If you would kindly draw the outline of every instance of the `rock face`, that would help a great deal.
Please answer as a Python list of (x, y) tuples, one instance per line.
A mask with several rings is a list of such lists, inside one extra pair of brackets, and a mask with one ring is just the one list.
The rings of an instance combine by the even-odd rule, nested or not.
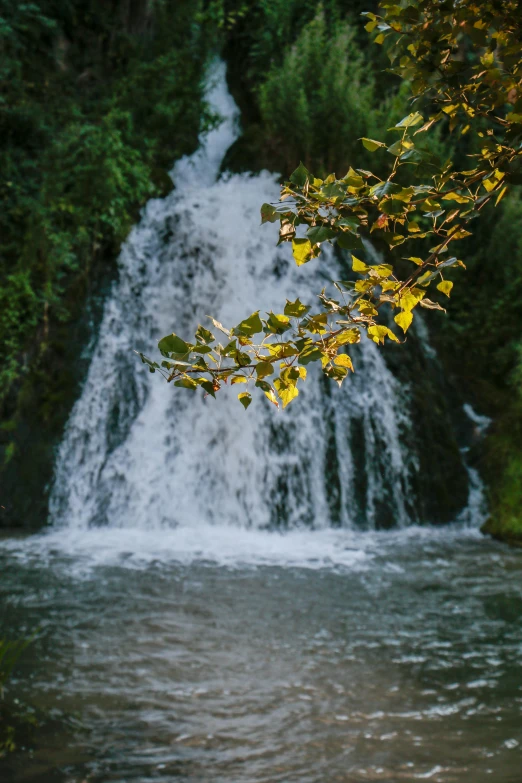
[(434, 350), (430, 345), (428, 331), (419, 314), (415, 329), (404, 346), (389, 346), (386, 351), (387, 364), (405, 389), (405, 400), (410, 400), (410, 413), (413, 425), (408, 433), (409, 442), (412, 453), (416, 455), (419, 463), (411, 481), (420, 520), (432, 524), (442, 524), (454, 521), (468, 502), (469, 480), (461, 449), (467, 444), (469, 437), (469, 426), (462, 409), (462, 402), (457, 391), (448, 380)]
[(490, 515), (482, 530), (496, 539), (518, 546), (522, 546), (522, 456), (519, 451), (522, 439), (522, 402), (515, 399), (500, 420), (493, 425), (485, 446), (484, 473), (490, 487)]
[(67, 419), (81, 388), (89, 363), (93, 341), (101, 316), (103, 301), (116, 272), (115, 260), (107, 259), (92, 275), (90, 291), (75, 289), (70, 292), (71, 305), (70, 312), (76, 314), (66, 323), (53, 323), (49, 330), (46, 353), (31, 362), (29, 374), (15, 387), (3, 410), (4, 421), (0, 428), (0, 528), (39, 529), (48, 522), (48, 492), (53, 472), (55, 452), (60, 442)]

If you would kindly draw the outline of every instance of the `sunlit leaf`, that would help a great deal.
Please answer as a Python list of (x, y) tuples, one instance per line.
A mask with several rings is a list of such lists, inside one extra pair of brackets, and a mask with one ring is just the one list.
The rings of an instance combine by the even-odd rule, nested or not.
[(411, 311), (402, 311), (394, 317), (394, 321), (400, 326), (402, 330), (406, 333), (411, 324), (413, 320), (413, 315)]
[(363, 144), (366, 149), (372, 152), (382, 147), (386, 147), (386, 145), (382, 142), (377, 141), (364, 137), (361, 140)]
[(243, 392), (239, 394), (238, 395), (238, 399), (246, 410), (252, 402), (252, 398), (249, 392)]
[(303, 238), (294, 238), (292, 241), (292, 253), (297, 266), (300, 266), (308, 262), (313, 256), (311, 243), (309, 239)]
[(437, 284), (437, 289), (449, 297), (452, 289), (453, 287), (453, 282), (452, 282), (448, 280), (444, 280)]

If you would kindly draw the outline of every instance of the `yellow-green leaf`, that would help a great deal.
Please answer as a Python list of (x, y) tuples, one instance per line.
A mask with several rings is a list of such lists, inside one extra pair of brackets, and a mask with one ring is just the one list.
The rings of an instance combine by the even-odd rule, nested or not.
[(360, 342), (360, 332), (358, 328), (350, 328), (335, 336), (335, 343), (338, 345), (351, 344), (355, 344)]
[(296, 238), (292, 240), (292, 247), (293, 257), (298, 267), (308, 262), (312, 257), (312, 246), (310, 241), (305, 238)]
[(247, 392), (243, 392), (243, 393), (238, 394), (238, 398), (241, 403), (245, 409), (245, 410), (248, 408), (252, 401), (251, 395)]
[(369, 267), (363, 262), (359, 259), (352, 255), (352, 265), (353, 271), (363, 273), (368, 271)]
[(396, 342), (400, 342), (399, 341), (395, 334), (387, 327), (383, 325), (373, 325), (368, 328), (368, 334), (374, 342), (384, 344), (385, 336)]
[(394, 317), (394, 321), (400, 326), (402, 330), (406, 333), (411, 324), (413, 319), (413, 315), (411, 311), (402, 311)]
[(386, 147), (385, 143), (364, 137), (360, 139), (362, 141), (363, 145), (367, 150), (372, 152), (376, 150), (381, 147)]
[(286, 383), (280, 380), (281, 379), (276, 379), (274, 383), (277, 390), (278, 394), (281, 399), (283, 404), (284, 409), (294, 398), (298, 396), (299, 392), (296, 385), (293, 383)]
[(257, 364), (256, 368), (257, 378), (263, 378), (272, 375), (274, 368), (270, 362), (262, 361)]
[(452, 282), (448, 280), (443, 280), (436, 286), (439, 291), (440, 291), (449, 297), (452, 289), (453, 287), (453, 282)]
[(350, 357), (346, 354), (340, 354), (335, 357), (334, 361), (335, 365), (342, 366), (340, 367), (345, 367), (354, 371), (353, 363)]

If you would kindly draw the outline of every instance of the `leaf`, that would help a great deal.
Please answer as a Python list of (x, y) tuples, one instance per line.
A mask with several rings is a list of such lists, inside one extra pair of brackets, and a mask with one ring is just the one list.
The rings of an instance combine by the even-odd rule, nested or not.
[(360, 237), (354, 234), (349, 231), (341, 233), (337, 237), (337, 242), (339, 246), (343, 249), (350, 250), (362, 250), (363, 246), (362, 241)]
[(386, 147), (385, 143), (364, 137), (360, 139), (362, 141), (363, 145), (367, 150), (372, 152), (376, 150), (381, 147)]
[(326, 313), (319, 313), (319, 314), (309, 317), (303, 325), (304, 328), (313, 333), (320, 334), (324, 334), (326, 325), (328, 321), (328, 317)]
[(299, 392), (295, 383), (286, 383), (279, 379), (275, 379), (274, 386), (276, 387), (278, 394), (282, 401), (284, 408), (294, 399), (298, 396)]
[(352, 268), (354, 272), (358, 272), (362, 273), (367, 272), (369, 268), (366, 264), (352, 254)]
[(257, 311), (248, 318), (244, 320), (232, 330), (232, 334), (243, 335), (247, 337), (251, 337), (254, 335), (263, 331), (263, 325), (259, 316), (259, 311)]
[(405, 152), (413, 147), (413, 143), (405, 139), (401, 140), (398, 140), (387, 149), (388, 152), (395, 156), (401, 156)]
[(242, 375), (238, 375), (233, 377), (231, 381), (231, 385), (234, 385), (238, 383), (246, 383), (248, 382), (248, 378)]
[(174, 382), (174, 386), (178, 387), (187, 388), (193, 390), (197, 389), (198, 385), (194, 379), (188, 377), (184, 377)]
[(402, 191), (402, 187), (395, 183), (388, 181), (381, 181), (374, 185), (370, 188), (369, 195), (381, 199), (385, 196), (394, 195)]
[(495, 206), (497, 206), (506, 193), (508, 188), (506, 187), (508, 186), (504, 186), (497, 197), (495, 202)]
[(423, 122), (423, 116), (418, 112), (414, 112), (404, 117), (401, 121), (391, 128), (387, 130), (401, 130), (401, 132), (405, 128), (413, 127)]
[(360, 223), (358, 219), (354, 217), (341, 217), (336, 220), (335, 225), (341, 227), (348, 227), (351, 231), (355, 232), (359, 229)]
[(299, 318), (303, 316), (310, 310), (310, 306), (303, 305), (298, 298), (293, 303), (288, 299), (284, 309), (284, 315), (292, 317), (297, 317)]
[(408, 290), (400, 296), (399, 303), (400, 307), (404, 310), (409, 312), (424, 298), (425, 292), (420, 290), (417, 288), (414, 293), (413, 289)]
[(311, 241), (306, 238), (294, 238), (292, 241), (292, 253), (297, 266), (300, 266), (308, 262), (313, 257)]
[(457, 239), (462, 239), (471, 236), (471, 232), (470, 232), (466, 230), (463, 229), (448, 233), (451, 235), (452, 240)]
[(380, 264), (378, 265), (373, 265), (369, 267), (369, 273), (371, 277), (377, 278), (381, 280), (390, 277), (393, 273), (393, 267), (388, 264)]
[[(213, 349), (208, 345), (200, 344), (202, 343), (197, 343), (192, 349), (193, 353), (206, 354), (210, 353)], [(214, 360), (213, 357), (208, 357), (209, 359)]]
[(346, 186), (344, 186), (338, 182), (334, 182), (328, 184), (321, 188), (321, 192), (326, 198), (331, 199), (343, 198), (346, 193)]
[(230, 337), (230, 331), (225, 328), (221, 323), (210, 316), (207, 316), (212, 322), (214, 326), (222, 332), (229, 337)]
[(420, 303), (421, 306), (427, 309), (436, 310), (440, 310), (446, 312), (444, 308), (441, 307), (441, 305), (428, 299), (423, 299)]
[(186, 355), (190, 350), (189, 345), (174, 333), (173, 333), (162, 338), (158, 343), (158, 347), (163, 356), (164, 355), (172, 353), (180, 355)]
[(342, 181), (349, 187), (357, 189), (363, 188), (365, 184), (362, 176), (356, 172), (350, 166), (349, 170), (345, 176)]
[(275, 314), (271, 312), (267, 320), (267, 325), (270, 331), (276, 334), (282, 334), (291, 328), (291, 324), (289, 318), (282, 314)]
[(299, 187), (305, 187), (306, 183), (310, 181), (311, 177), (310, 173), (301, 161), (298, 167), (290, 176), (290, 182), (291, 182)]
[(376, 325), (369, 326), (368, 330), (368, 334), (374, 342), (384, 344), (385, 338), (386, 337), (396, 342), (400, 342), (399, 341), (395, 334), (387, 327), (383, 325)]
[(437, 265), (437, 270), (439, 270), (454, 266), (455, 265), (459, 264), (459, 260), (455, 257), (451, 257), (447, 259), (438, 264)]
[(268, 399), (271, 402), (278, 408), (279, 408), (279, 404), (276, 398), (275, 394), (272, 389), (263, 392)]
[(394, 317), (394, 321), (400, 326), (405, 334), (411, 324), (413, 319), (413, 315), (411, 311), (402, 311)]
[(355, 344), (360, 342), (360, 332), (358, 328), (351, 328), (342, 332), (335, 337), (335, 344), (338, 345), (351, 344)]
[(331, 239), (337, 235), (337, 232), (328, 227), (324, 226), (316, 226), (308, 229), (307, 236), (311, 243), (318, 244), (329, 239)]
[(462, 195), (457, 192), (448, 192), (442, 196), (442, 200), (447, 200), (454, 201), (458, 203), (463, 204), (472, 202), (472, 198)]
[(375, 316), (379, 313), (370, 301), (364, 300), (360, 300), (357, 306), (361, 314), (368, 316)]
[(452, 282), (448, 280), (442, 280), (436, 287), (437, 289), (443, 293), (448, 297), (450, 297), (450, 294), (453, 287), (453, 282)]
[(325, 369), (325, 374), (331, 379), (338, 383), (340, 388), (342, 384), (348, 373), (348, 369), (346, 367), (338, 366), (331, 366)]
[(342, 366), (340, 367), (345, 367), (354, 371), (353, 363), (350, 357), (346, 354), (338, 354), (334, 360), (335, 365)]
[(261, 207), (261, 223), (263, 224), (267, 222), (273, 223), (276, 222), (279, 216), (277, 209), (268, 203), (264, 203)]
[(199, 325), (197, 330), (195, 336), (198, 341), (207, 345), (215, 340), (214, 335), (210, 331), (206, 329), (201, 325)]
[(262, 361), (256, 365), (256, 371), (258, 379), (262, 379), (273, 374), (274, 370), (274, 366), (270, 362)]
[(238, 399), (241, 403), (246, 411), (247, 407), (248, 408), (252, 401), (252, 398), (249, 392), (243, 392), (239, 394), (238, 395)]
[(306, 365), (313, 361), (317, 361), (321, 359), (325, 356), (324, 352), (320, 349), (319, 344), (310, 341), (300, 352), (298, 359), (299, 364)]
[(215, 389), (211, 381), (206, 380), (202, 380), (200, 385), (205, 391), (215, 399)]
[(406, 257), (405, 260), (409, 260), (416, 264), (416, 265), (421, 266), (424, 262), (422, 258), (416, 257)]
[[(149, 371), (153, 374), (158, 367), (159, 370), (159, 366), (157, 362), (151, 360), (142, 353), (140, 352), (136, 352), (140, 357), (143, 363), (148, 365), (149, 367)], [(162, 366), (166, 366), (164, 362), (162, 362)]]
[(385, 199), (379, 203), (379, 208), (384, 214), (389, 215), (400, 215), (407, 211), (407, 205), (398, 199), (393, 198)]
[(266, 346), (268, 350), (272, 356), (274, 360), (280, 360), (278, 359), (288, 358), (299, 354), (299, 350), (292, 343), (286, 342), (288, 343), (271, 343)]

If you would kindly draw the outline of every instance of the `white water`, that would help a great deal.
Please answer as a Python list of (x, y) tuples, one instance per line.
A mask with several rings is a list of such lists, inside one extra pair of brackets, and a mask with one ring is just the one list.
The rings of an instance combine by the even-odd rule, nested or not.
[[(83, 391), (72, 412), (57, 458), (50, 507), (56, 539), (75, 551), (87, 533), (95, 550), (98, 526), (106, 547), (161, 557), (166, 548), (183, 556), (210, 556), (222, 547), (225, 560), (236, 547), (239, 558), (262, 551), (270, 561), (275, 556), (273, 539), (262, 529), (275, 526), (291, 531), (277, 558), (317, 563), (358, 561), (364, 555), (346, 547), (346, 532), (377, 527), (379, 508), (391, 508), (398, 528), (414, 523), (408, 504), (409, 477), (417, 466), (400, 439), (410, 425), (404, 389), (399, 390), (376, 345), (366, 340), (354, 354), (356, 372), (339, 391), (333, 383), (327, 387), (314, 367), (299, 397), (285, 412), (278, 411), (260, 394), (246, 413), (237, 401), (235, 391), (227, 389), (215, 400), (166, 384), (158, 374), (152, 377), (133, 351), (139, 349), (151, 356), (158, 339), (173, 330), (187, 339), (207, 313), (232, 326), (258, 308), (280, 312), (288, 295), (312, 303), (315, 292), (340, 275), (332, 253), (297, 270), (285, 248), (276, 248), (276, 227), (260, 227), (259, 204), (278, 199), (278, 181), (273, 174), (218, 176), (222, 158), (238, 135), (238, 111), (226, 87), (224, 65), (215, 67), (209, 95), (210, 103), (225, 120), (205, 137), (197, 153), (176, 163), (172, 173), (176, 189), (165, 199), (150, 200), (121, 252), (118, 279), (107, 301), (97, 344)], [(331, 526), (344, 528), (344, 544), (335, 543), (341, 534)], [(323, 530), (311, 536), (303, 527)]]

